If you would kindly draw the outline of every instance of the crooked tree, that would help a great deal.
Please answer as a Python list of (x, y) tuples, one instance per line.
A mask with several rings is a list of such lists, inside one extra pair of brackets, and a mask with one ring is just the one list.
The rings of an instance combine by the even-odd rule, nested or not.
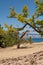
[(27, 5), (26, 7), (25, 5), (22, 9), (22, 15), (20, 12), (19, 14), (15, 11), (13, 7), (10, 8), (11, 11), (9, 16), (7, 17), (10, 18), (17, 18), (20, 22), (24, 23), (24, 26), (21, 28), (17, 28), (18, 31), (22, 30), (28, 25), (31, 27), (37, 32), (41, 35), (43, 36), (43, 19), (40, 20), (39, 17), (42, 16), (43, 18), (43, 0), (42, 1), (40, 0), (35, 0), (36, 7), (36, 11), (34, 13), (31, 18), (28, 18), (29, 14), (30, 16), (28, 9)]

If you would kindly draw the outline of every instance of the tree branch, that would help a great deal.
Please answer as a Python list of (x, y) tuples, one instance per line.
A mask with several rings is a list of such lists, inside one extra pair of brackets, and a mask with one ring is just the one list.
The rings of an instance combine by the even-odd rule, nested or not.
[(36, 32), (41, 33), (41, 30), (37, 30), (34, 26), (29, 23), (26, 22), (26, 23), (23, 27), (18, 29), (18, 30), (22, 29), (22, 30), (28, 25), (33, 28)]
[(34, 26), (29, 23), (25, 23), (28, 25), (32, 27), (36, 32), (40, 33), (41, 31), (36, 29)]
[(26, 30), (21, 36), (20, 38), (23, 38), (28, 31), (29, 33), (29, 30)]

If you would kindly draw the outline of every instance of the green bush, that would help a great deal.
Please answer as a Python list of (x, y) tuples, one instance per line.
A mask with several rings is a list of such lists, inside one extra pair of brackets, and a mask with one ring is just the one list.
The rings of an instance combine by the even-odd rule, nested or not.
[(29, 43), (32, 44), (32, 37), (30, 35), (29, 39)]
[(19, 35), (13, 32), (9, 32), (5, 37), (5, 45), (8, 46), (12, 46), (16, 44), (17, 44), (17, 40), (19, 36), (17, 36)]
[[(2, 34), (0, 35), (0, 47), (4, 46), (5, 47), (16, 45), (19, 42), (19, 37), (17, 33), (14, 33), (14, 32), (7, 32), (8, 33), (3, 35)], [(4, 42), (4, 45), (3, 45)], [(5, 45), (5, 46), (4, 46)]]

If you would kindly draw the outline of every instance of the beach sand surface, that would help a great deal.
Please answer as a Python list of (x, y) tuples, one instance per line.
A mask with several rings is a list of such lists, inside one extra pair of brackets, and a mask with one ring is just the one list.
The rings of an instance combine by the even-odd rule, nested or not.
[[(13, 59), (14, 63), (15, 61), (14, 58), (18, 59), (16, 58), (25, 57), (26, 56), (27, 57), (28, 56), (28, 59), (30, 59), (31, 61), (27, 60), (27, 61), (29, 61), (29, 62), (27, 62), (27, 65), (32, 65), (34, 63), (34, 65), (36, 64), (36, 65), (43, 65), (43, 42), (40, 42), (40, 43), (33, 43), (33, 44), (29, 44), (29, 43), (23, 44), (20, 46), (21, 48), (20, 49), (17, 49), (17, 46), (16, 45), (12, 47), (8, 47), (8, 48), (0, 48), (0, 65), (2, 65), (2, 63), (1, 62), (2, 60), (5, 60), (5, 59), (10, 59), (10, 58)], [(22, 63), (23, 62), (24, 64), (21, 64), (21, 65), (25, 65), (25, 62), (22, 61), (25, 61), (21, 58), (21, 60), (19, 59), (18, 63), (17, 62), (15, 64), (12, 64), (12, 65), (20, 65), (20, 64), (18, 64), (18, 63)], [(36, 62), (35, 62), (31, 60), (32, 59), (34, 60), (34, 57)], [(6, 60), (6, 62), (5, 61), (3, 65), (5, 65), (6, 62), (8, 61)], [(12, 62), (11, 60), (9, 61), (10, 62), (10, 61)], [(6, 65), (8, 65), (7, 63)], [(35, 55), (36, 55), (36, 56)], [(29, 58), (30, 57), (30, 58)], [(32, 57), (33, 57), (33, 58)], [(26, 58), (25, 58), (26, 59)], [(38, 60), (39, 59), (39, 60)], [(41, 59), (41, 60), (40, 60)], [(17, 60), (16, 60), (17, 61)], [(37, 60), (37, 61), (36, 60)], [(40, 61), (39, 60), (40, 60)], [(30, 63), (30, 64), (29, 64)], [(39, 64), (38, 63), (39, 63)], [(10, 64), (9, 65), (10, 65)]]
[(23, 44), (20, 46), (24, 48), (17, 49), (17, 46), (16, 45), (12, 47), (4, 48), (0, 48), (0, 60), (3, 59), (15, 57), (15, 58), (20, 56), (29, 55), (27, 54), (32, 54), (39, 51), (43, 51), (43, 42), (40, 42), (40, 43), (28, 44), (30, 43), (26, 44)]

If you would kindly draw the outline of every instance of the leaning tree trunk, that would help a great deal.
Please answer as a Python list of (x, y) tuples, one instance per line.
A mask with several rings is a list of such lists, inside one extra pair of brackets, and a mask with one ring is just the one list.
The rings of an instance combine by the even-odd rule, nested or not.
[[(20, 39), (22, 39), (25, 35), (28, 31), (29, 33), (29, 30), (27, 30), (21, 35)], [(20, 44), (18, 42), (17, 48), (19, 49), (20, 48)]]
[[(40, 31), (37, 27), (36, 29), (32, 24), (26, 22), (26, 23), (22, 28), (18, 28), (18, 32), (20, 30), (22, 30), (28, 25), (33, 28), (36, 32), (41, 33), (41, 29)], [(20, 39), (22, 39), (26, 33), (27, 32), (29, 31), (27, 30), (21, 35)], [(20, 48), (20, 44), (19, 45), (18, 43), (17, 48)]]
[(20, 48), (20, 44), (18, 44), (17, 46), (18, 50)]
[(26, 33), (30, 31), (28, 30), (26, 30), (21, 36), (20, 38), (23, 38)]

